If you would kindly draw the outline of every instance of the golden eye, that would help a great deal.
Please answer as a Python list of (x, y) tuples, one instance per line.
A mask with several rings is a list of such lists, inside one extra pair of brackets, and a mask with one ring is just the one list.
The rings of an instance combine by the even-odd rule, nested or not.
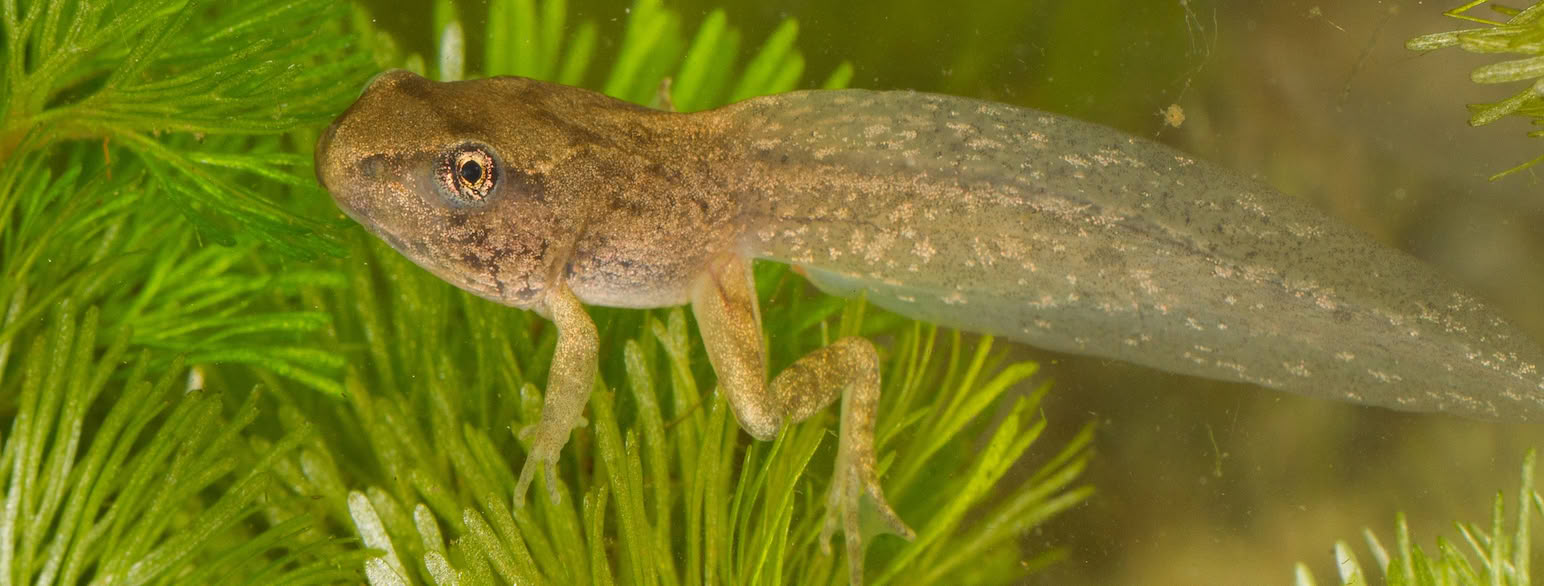
[(444, 188), (452, 198), (462, 203), (480, 203), (492, 192), (496, 182), (497, 168), (491, 152), (486, 147), (479, 145), (465, 145), (454, 150), (441, 166), (440, 178)]

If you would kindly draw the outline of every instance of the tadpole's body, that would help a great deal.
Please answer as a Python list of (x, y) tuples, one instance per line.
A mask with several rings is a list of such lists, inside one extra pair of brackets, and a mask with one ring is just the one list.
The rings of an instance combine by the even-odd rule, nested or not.
[(711, 111), (685, 114), (645, 109), (577, 88), (512, 77), (442, 84), (396, 70), (379, 76), (325, 134), (317, 147), (318, 176), (346, 212), (417, 263), (457, 286), (498, 302), (537, 311), (557, 322), (560, 333), (543, 415), (516, 497), (521, 498), (537, 461), (550, 467), (582, 410), (596, 365), (595, 330), (579, 303), (626, 307), (692, 304), (719, 382), (743, 428), (760, 439), (844, 396), (841, 444), (828, 513), (843, 524), (856, 581), (862, 577), (856, 503), (868, 493), (897, 533), (911, 533), (889, 510), (873, 472), (872, 417), (878, 390), (877, 358), (867, 341), (850, 337), (807, 356), (767, 382), (749, 259), (764, 258), (798, 265), (820, 289), (842, 295), (865, 292), (870, 301), (905, 315), (1052, 349), (1124, 360), (1155, 368), (1373, 405), (1504, 420), (1544, 420), (1544, 354), (1505, 320), (1410, 256), (1378, 244), (1296, 199), (1165, 146), (1055, 114), (964, 98), (910, 92), (808, 91), (756, 98)]

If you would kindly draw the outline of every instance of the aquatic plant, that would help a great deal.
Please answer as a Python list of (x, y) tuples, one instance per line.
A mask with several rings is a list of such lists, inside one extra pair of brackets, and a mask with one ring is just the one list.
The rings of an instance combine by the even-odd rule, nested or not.
[[(1334, 556), (1340, 584), (1351, 585), (1369, 584), (1375, 575), (1382, 583), (1427, 586), (1468, 585), (1481, 584), (1523, 586), (1531, 583), (1531, 557), (1534, 553), (1531, 538), (1531, 526), (1535, 517), (1544, 511), (1544, 501), (1534, 489), (1535, 451), (1530, 450), (1522, 465), (1515, 530), (1507, 531), (1505, 520), (1504, 494), (1498, 491), (1493, 503), (1489, 531), (1473, 523), (1455, 522), (1454, 526), (1463, 541), (1458, 543), (1443, 537), (1437, 537), (1435, 552), (1429, 554), (1416, 544), (1402, 513), (1396, 516), (1394, 549), (1388, 549), (1371, 529), (1362, 530), (1366, 546), (1376, 564), (1377, 574), (1366, 571), (1351, 545), (1344, 541), (1334, 543)], [(1295, 585), (1312, 586), (1317, 583), (1306, 565), (1298, 563), (1295, 570)]]
[[(1485, 0), (1473, 0), (1444, 14), (1462, 20), (1484, 24), (1484, 27), (1433, 33), (1411, 39), (1405, 44), (1408, 49), (1422, 51), (1456, 47), (1468, 52), (1484, 54), (1517, 54), (1525, 57), (1481, 66), (1471, 71), (1471, 81), (1480, 84), (1512, 83), (1532, 80), (1531, 84), (1500, 102), (1469, 105), (1471, 126), (1482, 126), (1513, 115), (1530, 118), (1535, 126), (1544, 125), (1544, 2), (1519, 10)], [(1543, 155), (1496, 174), (1491, 179), (1496, 179), (1527, 169), (1544, 161)], [(1508, 18), (1502, 22), (1471, 15), (1470, 11), (1487, 4), (1493, 11)], [(1529, 132), (1530, 137), (1544, 137), (1544, 129)]]
[(298, 291), (340, 283), (337, 272), (295, 262), (344, 250), (320, 215), (296, 213), (295, 203), (318, 194), (305, 173), (307, 159), (287, 144), (284, 132), (321, 123), (351, 96), (331, 84), (361, 81), (368, 72), (368, 58), (348, 56), (333, 33), (346, 12), (325, 4), (299, 3), (263, 6), (156, 0), (0, 3), (5, 36), (0, 51), (0, 303), (0, 489), (0, 583), (223, 581), (335, 583), (369, 555), (344, 534), (325, 530), (316, 503), (274, 498), (273, 475), (310, 436), (311, 426), (296, 417), (285, 427), (257, 423), (269, 399), (250, 384), (202, 383), (251, 364), (322, 390), (339, 389), (340, 356), (307, 340), (327, 324), (327, 315), (301, 308)]
[[(432, 59), (402, 55), (359, 8), (309, 2), (79, 0), (1, 3), (0, 150), (0, 513), (0, 583), (73, 583), (78, 581), (308, 583), (480, 583), (529, 579), (657, 584), (844, 581), (846, 559), (820, 553), (819, 524), (834, 451), (834, 411), (789, 428), (775, 443), (750, 443), (711, 388), (712, 373), (684, 312), (594, 310), (605, 357), (585, 427), (575, 432), (561, 460), (561, 503), (539, 496), (512, 510), (513, 473), (525, 454), (514, 430), (536, 419), (555, 334), (542, 319), (469, 296), (424, 273), (344, 219), (312, 179), (309, 152), (316, 134), (382, 66), (407, 66), (450, 79), (473, 67), (487, 74), (525, 74), (592, 86), (633, 101), (656, 104), (665, 77), (673, 106), (687, 111), (800, 86), (805, 73), (792, 20), (771, 32), (746, 64), (735, 64), (743, 34), (716, 10), (692, 30), (656, 0), (634, 2), (615, 53), (604, 60), (595, 24), (573, 20), (563, 0), (490, 1), (486, 38), (465, 38), (454, 5), (441, 1), (434, 10), (441, 48)], [(774, 369), (839, 335), (862, 334), (882, 341), (886, 379), (877, 436), (886, 493), (919, 532), (917, 542), (875, 538), (867, 563), (870, 583), (1013, 582), (1062, 553), (1021, 549), (1017, 536), (1091, 494), (1077, 479), (1089, 456), (1090, 428), (1054, 449), (1038, 441), (1046, 423), (1038, 405), (1048, 387), (1016, 391), (1037, 367), (1005, 360), (989, 338), (972, 340), (844, 300), (813, 295), (787, 268), (767, 264), (758, 276)], [(824, 87), (843, 86), (854, 70), (846, 64), (822, 77)]]

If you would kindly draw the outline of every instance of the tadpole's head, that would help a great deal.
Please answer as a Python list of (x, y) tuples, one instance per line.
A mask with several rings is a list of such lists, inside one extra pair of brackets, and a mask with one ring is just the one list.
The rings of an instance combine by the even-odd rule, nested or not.
[(403, 69), (377, 74), (358, 99), (321, 135), (315, 150), (317, 177), (343, 211), (416, 263), (461, 288), (510, 306), (529, 307), (537, 302), (555, 263), (550, 254), (573, 228), (551, 177), (566, 153), (548, 146), (564, 143), (562, 126), (532, 98), (559, 87), (516, 77), (449, 83), (433, 82)]

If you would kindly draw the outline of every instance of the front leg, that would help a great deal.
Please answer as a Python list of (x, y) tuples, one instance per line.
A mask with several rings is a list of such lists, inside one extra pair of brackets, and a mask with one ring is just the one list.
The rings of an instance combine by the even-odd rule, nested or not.
[(827, 516), (821, 538), (822, 548), (829, 552), (829, 539), (840, 519), (847, 547), (852, 584), (862, 584), (862, 538), (859, 531), (859, 502), (866, 493), (892, 531), (909, 540), (915, 535), (888, 505), (876, 477), (873, 432), (880, 389), (878, 355), (866, 338), (846, 337), (802, 357), (776, 376), (768, 387), (765, 376), (765, 356), (749, 261), (736, 255), (724, 255), (716, 260), (693, 287), (691, 302), (706, 349), (719, 381), (719, 385), (742, 427), (758, 440), (773, 440), (784, 421), (801, 421), (841, 397), (842, 409), (836, 468), (827, 501)]
[(544, 465), (548, 490), (553, 503), (560, 502), (555, 463), (573, 428), (579, 423), (597, 372), (598, 339), (596, 327), (573, 292), (561, 281), (546, 293), (539, 313), (553, 321), (559, 331), (539, 423), (521, 430), (521, 435), (532, 439), (531, 449), (520, 473), (514, 495), (514, 503), (517, 508), (524, 506), (524, 497), (538, 464)]

